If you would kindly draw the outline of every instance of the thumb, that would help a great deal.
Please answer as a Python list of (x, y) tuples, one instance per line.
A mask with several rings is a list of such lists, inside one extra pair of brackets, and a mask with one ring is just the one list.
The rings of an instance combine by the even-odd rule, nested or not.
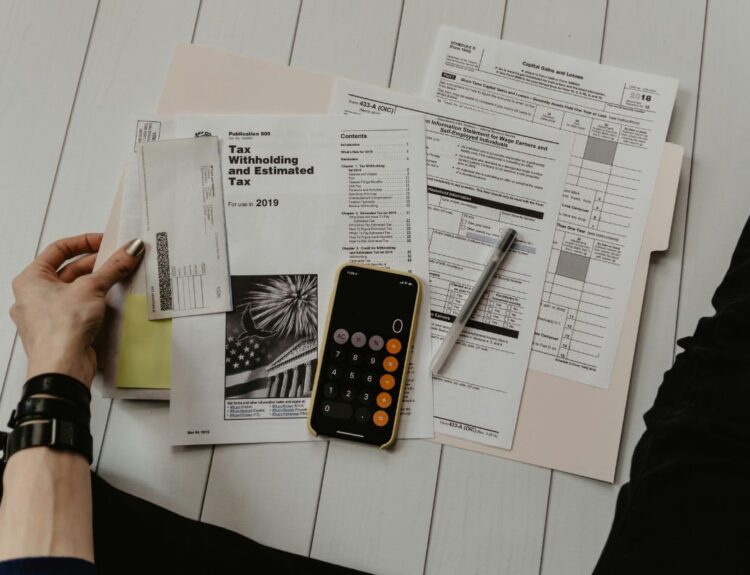
[(101, 267), (92, 273), (90, 277), (97, 289), (106, 294), (112, 286), (128, 277), (134, 272), (141, 260), (145, 249), (145, 243), (140, 239), (134, 239), (111, 255)]

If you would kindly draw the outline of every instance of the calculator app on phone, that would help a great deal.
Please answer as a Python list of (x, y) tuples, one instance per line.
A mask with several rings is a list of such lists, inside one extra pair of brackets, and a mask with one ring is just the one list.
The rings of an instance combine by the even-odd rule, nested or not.
[(339, 269), (322, 346), (322, 357), (318, 367), (307, 423), (312, 433), (386, 447), (395, 442), (421, 290), (419, 280), (411, 274), (347, 263)]

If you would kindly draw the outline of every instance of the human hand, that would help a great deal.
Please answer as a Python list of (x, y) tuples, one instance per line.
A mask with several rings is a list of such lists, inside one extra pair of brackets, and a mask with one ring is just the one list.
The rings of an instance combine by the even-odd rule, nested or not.
[[(120, 248), (94, 273), (93, 267), (102, 238), (102, 234), (85, 234), (58, 240), (50, 245), (14, 279), (12, 283), (15, 301), (10, 310), (10, 315), (16, 326), (28, 359), (27, 377), (53, 372), (68, 375), (90, 386), (96, 371), (96, 358), (92, 343), (103, 319), (106, 307), (105, 297), (110, 288), (127, 277), (137, 268), (144, 251), (143, 241), (137, 239)], [(88, 254), (64, 265), (70, 259), (84, 254)]]

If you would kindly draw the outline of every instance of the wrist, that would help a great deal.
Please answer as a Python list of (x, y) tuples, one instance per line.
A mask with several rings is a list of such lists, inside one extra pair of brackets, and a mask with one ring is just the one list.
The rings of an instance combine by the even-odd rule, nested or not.
[(83, 361), (77, 360), (73, 357), (57, 354), (47, 354), (43, 356), (29, 354), (27, 368), (27, 379), (46, 373), (57, 373), (69, 376), (79, 381), (90, 388), (94, 376), (93, 369)]

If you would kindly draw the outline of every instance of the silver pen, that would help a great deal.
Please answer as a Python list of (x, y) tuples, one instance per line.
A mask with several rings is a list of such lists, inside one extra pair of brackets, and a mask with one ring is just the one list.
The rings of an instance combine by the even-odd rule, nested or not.
[(508, 228), (495, 246), (477, 282), (465, 302), (433, 358), (431, 365), (432, 373), (438, 375), (441, 369), (452, 350), (456, 341), (466, 325), (502, 262), (510, 250), (518, 234), (513, 228)]

